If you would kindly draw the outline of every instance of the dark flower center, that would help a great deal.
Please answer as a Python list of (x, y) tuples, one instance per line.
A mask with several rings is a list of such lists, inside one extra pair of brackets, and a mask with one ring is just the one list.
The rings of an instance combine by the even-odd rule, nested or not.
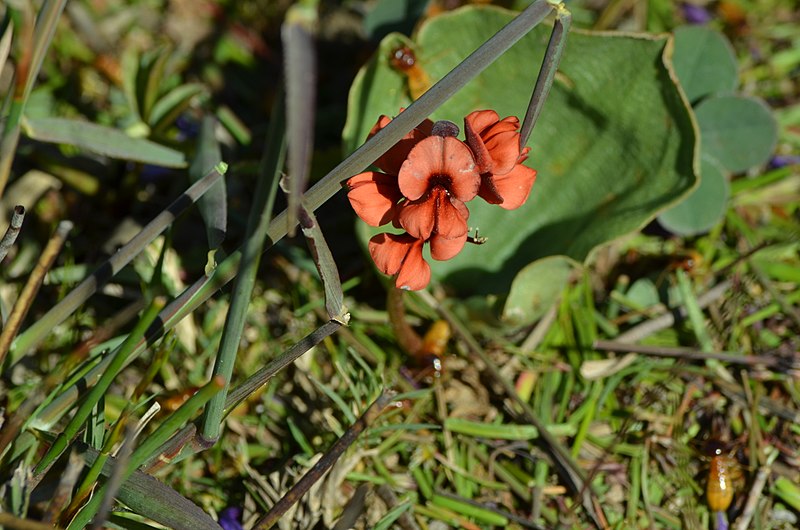
[(434, 174), (429, 180), (429, 191), (432, 192), (438, 187), (449, 195), (450, 193), (450, 187), (452, 183), (452, 177), (448, 174)]

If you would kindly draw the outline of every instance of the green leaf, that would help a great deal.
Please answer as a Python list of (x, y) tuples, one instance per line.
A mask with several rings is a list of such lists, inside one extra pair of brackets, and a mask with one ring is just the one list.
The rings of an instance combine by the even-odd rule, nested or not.
[(517, 274), (511, 285), (510, 291), (503, 310), (503, 318), (513, 324), (520, 325), (531, 323), (542, 317), (560, 295), (569, 280), (571, 274), (576, 265), (575, 261), (563, 256), (552, 256), (535, 261), (524, 268)]
[[(227, 224), (227, 207), (226, 188), (224, 179), (219, 179), (197, 203), (206, 228), (208, 244), (211, 250), (217, 249), (225, 239)], [(213, 116), (206, 116), (202, 119), (198, 136), (196, 154), (189, 168), (189, 175), (192, 182), (198, 182), (222, 160), (220, 145), (215, 136), (216, 120)]]
[(691, 236), (707, 232), (723, 218), (730, 193), (724, 167), (710, 155), (703, 155), (701, 159), (701, 181), (699, 186), (687, 197), (680, 203), (658, 216), (659, 223), (665, 228), (676, 235)]
[(364, 18), (363, 27), (365, 34), (371, 39), (376, 40), (383, 37), (390, 32), (410, 33), (416, 21), (422, 15), (428, 0), (378, 0), (368, 12)]
[(179, 114), (185, 110), (189, 105), (194, 97), (205, 93), (206, 89), (203, 85), (195, 83), (187, 83), (179, 86), (173, 89), (160, 98), (154, 104), (149, 116), (149, 125), (152, 131), (157, 131), (162, 130), (175, 121)]
[[(132, 509), (138, 514), (149, 518), (170, 528), (181, 529), (220, 529), (219, 525), (207, 514), (195, 504), (155, 478), (140, 471), (135, 471), (122, 485), (117, 495), (118, 499)], [(102, 472), (105, 476), (109, 475), (116, 464), (113, 457), (109, 457), (104, 464)], [(98, 455), (97, 451), (87, 447), (85, 453), (88, 465), (93, 463)]]
[(631, 309), (644, 309), (649, 308), (659, 303), (659, 296), (658, 289), (652, 280), (648, 278), (640, 278), (633, 283), (625, 294), (626, 301), (634, 302), (635, 306)]
[[(469, 203), (471, 227), (480, 227), (480, 235), (489, 237), (486, 245), (470, 245), (452, 260), (431, 263), (434, 278), (469, 292), (506, 292), (516, 272), (540, 257), (563, 254), (581, 262), (595, 246), (639, 228), (695, 186), (694, 163), (695, 136), (689, 112), (663, 61), (666, 38), (572, 32), (552, 91), (530, 142), (532, 152), (527, 163), (539, 172), (528, 203), (513, 212), (476, 200)], [(447, 119), (459, 123), (474, 109), (494, 109), (502, 116), (523, 116), (550, 32), (548, 27), (537, 27), (433, 114), (432, 119)], [(433, 18), (420, 28), (414, 47), (419, 70), (435, 82), (515, 16), (511, 12), (497, 8), (473, 6)], [(373, 60), (361, 70), (351, 89), (344, 139), (349, 151), (361, 144), (380, 114), (394, 115), (410, 102), (407, 77), (390, 66), (390, 51), (407, 40), (397, 34), (386, 36)]]
[(737, 96), (721, 96), (707, 99), (696, 107), (695, 113), (702, 139), (702, 152), (711, 156), (717, 160), (730, 172), (737, 173), (765, 163), (774, 151), (777, 141), (777, 124), (768, 106), (760, 99)]
[(51, 143), (71, 145), (105, 156), (160, 166), (178, 168), (186, 166), (184, 154), (180, 152), (142, 138), (134, 138), (117, 129), (94, 124), (90, 122), (61, 118), (24, 119), (23, 126), (25, 134), (35, 140)]
[(674, 31), (674, 48), (672, 61), (675, 72), (690, 103), (709, 95), (733, 92), (738, 82), (738, 68), (733, 49), (728, 40), (719, 32), (703, 26), (681, 26)]

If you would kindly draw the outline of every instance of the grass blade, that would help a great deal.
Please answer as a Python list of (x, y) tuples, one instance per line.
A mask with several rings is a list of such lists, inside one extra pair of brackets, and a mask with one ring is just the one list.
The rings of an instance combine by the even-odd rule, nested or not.
[(563, 53), (566, 46), (566, 39), (571, 23), (571, 14), (563, 3), (557, 3), (556, 8), (556, 18), (554, 26), (543, 60), (526, 114), (520, 132), (520, 148), (525, 147), (543, 107), (551, 88)]
[(0, 145), (0, 198), (2, 196), (9, 177), (20, 134), (20, 125), (25, 107), (34, 83), (38, 77), (45, 54), (50, 45), (62, 12), (66, 4), (66, 0), (45, 0), (40, 10), (34, 26), (30, 3), (23, 8), (24, 19), (20, 42), (18, 48), (22, 51), (18, 61), (12, 90), (8, 91), (11, 98), (11, 104), (5, 107), (8, 111)]
[[(214, 375), (222, 376), (228, 383), (231, 378), (253, 290), (262, 252), (265, 245), (279, 180), (285, 157), (286, 143), (282, 98), (278, 98), (274, 107), (265, 151), (259, 171), (259, 176), (248, 222), (246, 239), (242, 249), (242, 264), (233, 289), (233, 293), (213, 371)], [(209, 402), (202, 420), (201, 434), (205, 440), (215, 441), (219, 436), (228, 387), (227, 386)]]

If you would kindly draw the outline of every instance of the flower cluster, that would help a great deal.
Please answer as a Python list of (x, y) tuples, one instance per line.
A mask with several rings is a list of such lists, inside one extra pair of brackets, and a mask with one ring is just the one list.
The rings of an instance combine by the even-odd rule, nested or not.
[[(522, 164), (526, 159), (530, 148), (519, 149), (519, 120), (515, 117), (507, 117), (501, 120), (495, 111), (483, 110), (470, 113), (464, 120), (466, 141), (457, 140), (458, 126), (448, 121), (433, 122), (426, 120), (406, 135), (373, 164), (381, 171), (369, 171), (356, 175), (347, 181), (349, 199), (358, 216), (371, 226), (380, 226), (390, 223), (404, 230), (402, 234), (384, 233), (374, 236), (369, 243), (369, 251), (379, 270), (388, 275), (397, 275), (396, 287), (415, 291), (424, 288), (430, 282), (431, 268), (422, 256), (423, 244), (429, 243), (431, 257), (436, 260), (448, 260), (457, 255), (467, 242), (469, 212), (466, 203), (478, 196), (488, 202), (510, 210), (520, 207), (527, 199), (536, 176), (536, 171)], [(388, 116), (381, 116), (370, 132), (371, 137), (392, 121)]]

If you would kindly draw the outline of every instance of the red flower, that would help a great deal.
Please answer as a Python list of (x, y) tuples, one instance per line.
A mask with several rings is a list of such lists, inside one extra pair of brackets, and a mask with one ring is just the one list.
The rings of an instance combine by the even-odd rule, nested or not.
[[(434, 123), (427, 119), (404, 137), (373, 164), (382, 171), (368, 171), (348, 179), (348, 197), (358, 216), (373, 227), (390, 223), (407, 231), (402, 234), (380, 233), (369, 240), (369, 251), (379, 270), (386, 274), (396, 275), (395, 285), (399, 288), (417, 290), (424, 288), (430, 282), (431, 268), (421, 255), (425, 243), (430, 243), (431, 258), (438, 260), (450, 260), (462, 250), (467, 240), (469, 212), (465, 203), (478, 196), (507, 209), (517, 208), (526, 202), (537, 172), (523, 165), (530, 148), (519, 149), (519, 121), (515, 116), (500, 120), (496, 111), (475, 111), (465, 118), (466, 143), (456, 138), (459, 128), (450, 122), (442, 121)], [(382, 115), (369, 134), (373, 136), (392, 120)]]
[(368, 245), (370, 254), (379, 270), (385, 274), (390, 275), (398, 274), (395, 283), (397, 288), (409, 290), (420, 290), (427, 286), (430, 280), (431, 272), (430, 266), (422, 257), (423, 240), (415, 238), (407, 234), (395, 235), (397, 234), (382, 233), (371, 238)]
[(488, 202), (510, 210), (520, 207), (527, 199), (536, 176), (536, 171), (522, 164), (531, 148), (519, 149), (519, 120), (515, 117), (507, 117), (501, 120), (496, 112), (492, 110), (471, 112), (465, 119), (465, 133), (468, 145), (473, 151), (481, 178), (481, 182), (478, 195)]
[(471, 151), (464, 143), (454, 137), (432, 136), (421, 141), (411, 150), (401, 168), (398, 179), (400, 191), (409, 200), (401, 204), (398, 219), (400, 225), (413, 237), (428, 240), (435, 234), (449, 240), (466, 240), (468, 211), (464, 203), (476, 197), (481, 182)]
[[(385, 173), (369, 171), (357, 175), (349, 179), (347, 183), (349, 189), (348, 197), (358, 216), (368, 224), (372, 226), (381, 226), (395, 219), (398, 213), (397, 204), (402, 197), (397, 181), (397, 176), (410, 151), (422, 140), (430, 136), (433, 123), (427, 119), (410, 132), (378, 159), (373, 164)], [(369, 137), (373, 136), (390, 122), (392, 118), (382, 115), (370, 132)]]

